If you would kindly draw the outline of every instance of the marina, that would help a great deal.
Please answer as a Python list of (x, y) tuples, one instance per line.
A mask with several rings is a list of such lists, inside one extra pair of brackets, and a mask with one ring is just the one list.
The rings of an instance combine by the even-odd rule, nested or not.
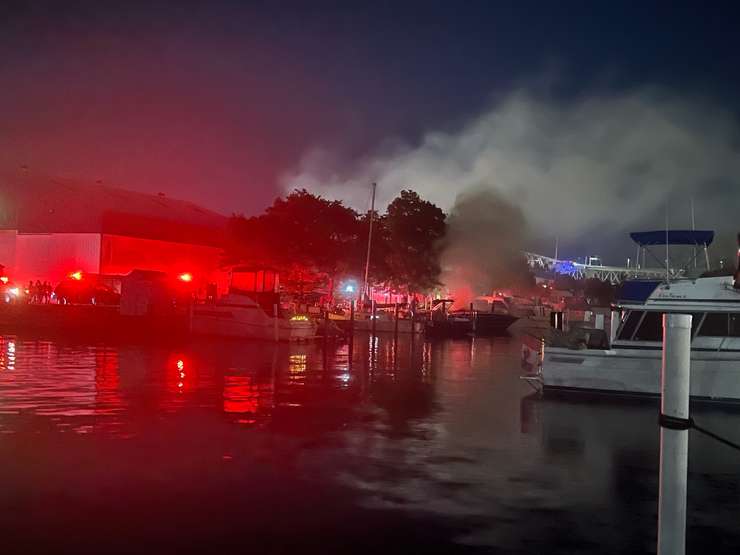
[[(204, 340), (169, 346), (128, 343), (58, 341), (25, 334), (0, 338), (0, 450), (6, 463), (0, 530), (30, 552), (53, 550), (78, 553), (121, 552), (110, 540), (124, 533), (129, 541), (181, 553), (202, 539), (227, 550), (248, 540), (280, 550), (377, 552), (393, 541), (394, 548), (451, 552), (648, 553), (655, 550), (658, 489), (658, 429), (655, 402), (592, 402), (537, 398), (519, 378), (519, 340), (510, 338), (465, 339), (428, 343), (357, 337), (351, 365), (344, 345), (324, 351), (322, 345)], [(711, 439), (690, 435), (687, 552), (736, 553), (740, 545), (735, 516), (740, 508), (736, 453)], [(692, 414), (697, 420), (723, 434), (735, 433), (740, 415), (707, 407)]]
[(427, 1), (121, 2), (10, 2), (0, 17), (0, 524), (2, 555), (232, 555), (450, 555), (737, 555), (740, 551), (740, 89), (737, 67), (740, 3)]

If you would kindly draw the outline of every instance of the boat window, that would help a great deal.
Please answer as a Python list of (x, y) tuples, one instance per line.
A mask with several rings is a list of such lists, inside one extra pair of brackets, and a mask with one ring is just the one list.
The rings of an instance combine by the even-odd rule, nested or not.
[(728, 313), (708, 313), (705, 318), (698, 333), (699, 336), (703, 336), (724, 337), (728, 335)]
[(630, 340), (642, 317), (643, 313), (642, 311), (630, 311), (627, 315), (623, 322), (621, 329), (619, 333), (618, 339), (623, 340)]
[(254, 292), (256, 289), (256, 272), (234, 272), (232, 276), (231, 283), (232, 287), (243, 291)]
[(733, 337), (740, 337), (740, 313), (731, 313), (729, 316), (730, 323), (729, 326), (729, 335)]
[(662, 318), (663, 314), (659, 312), (648, 311), (643, 319), (634, 336), (634, 340), (647, 341), (662, 341)]

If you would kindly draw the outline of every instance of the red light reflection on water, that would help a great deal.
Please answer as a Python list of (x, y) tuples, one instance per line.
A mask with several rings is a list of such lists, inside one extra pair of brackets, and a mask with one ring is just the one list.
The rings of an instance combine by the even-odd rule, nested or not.
[(274, 399), (274, 385), (271, 380), (265, 381), (259, 381), (259, 374), (245, 374), (233, 375), (225, 374), (223, 385), (223, 411), (228, 414), (238, 416), (237, 423), (242, 424), (254, 424), (257, 420), (257, 414), (268, 412), (273, 405)]
[(193, 366), (189, 360), (181, 354), (173, 354), (169, 359), (167, 364), (166, 379), (165, 379), (168, 392), (174, 392), (181, 394), (193, 389), (195, 376)]
[(178, 359), (176, 363), (176, 367), (178, 371), (178, 376), (177, 376), (179, 380), (177, 386), (181, 391), (184, 387), (184, 381), (186, 377), (185, 368), (185, 364), (182, 359)]
[(112, 413), (122, 403), (120, 392), (119, 359), (117, 350), (109, 349), (101, 349), (95, 351), (95, 390), (96, 394), (95, 411), (97, 415)]
[(259, 388), (254, 382), (253, 377), (248, 375), (230, 376), (226, 375), (224, 379), (223, 404), (224, 412), (231, 413), (255, 413), (259, 405), (260, 392)]
[(8, 340), (4, 347), (5, 348), (0, 348), (0, 370), (4, 369), (11, 370), (15, 370), (16, 358), (16, 345), (14, 340)]

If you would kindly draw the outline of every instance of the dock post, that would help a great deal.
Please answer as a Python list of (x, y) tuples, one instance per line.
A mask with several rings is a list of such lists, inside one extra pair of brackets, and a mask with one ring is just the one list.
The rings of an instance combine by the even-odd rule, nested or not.
[(664, 314), (663, 319), (663, 349), (661, 381), (659, 508), (658, 517), (658, 555), (681, 555), (685, 553), (688, 451), (690, 378), (691, 334), (692, 315), (683, 314)]
[(371, 337), (374, 339), (376, 336), (376, 304), (375, 300), (371, 300), (371, 307), (372, 305), (371, 314)]
[(328, 341), (329, 326), (330, 322), (329, 315), (329, 311), (328, 304), (325, 308), (324, 313), (324, 334), (323, 341), (325, 346)]
[(415, 332), (415, 319), (416, 317), (415, 312), (412, 312), (410, 321), (411, 331), (410, 341), (411, 347), (411, 352), (413, 356), (416, 330)]
[(352, 300), (350, 306), (350, 319), (349, 332), (348, 355), (348, 364), (351, 368), (352, 362), (353, 353), (354, 333), (354, 328), (355, 306), (355, 302), (356, 301)]
[(394, 312), (394, 342), (398, 342), (399, 324), (399, 306), (398, 302), (395, 303)]

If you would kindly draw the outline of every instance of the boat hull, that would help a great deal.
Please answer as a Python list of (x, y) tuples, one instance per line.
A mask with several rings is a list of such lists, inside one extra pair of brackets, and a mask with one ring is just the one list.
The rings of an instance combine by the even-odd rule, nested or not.
[[(573, 350), (565, 348), (546, 348), (542, 365), (542, 382), (545, 390), (657, 396), (660, 392), (662, 350), (658, 349)], [(740, 401), (740, 352), (712, 352), (692, 350), (690, 393), (692, 397), (714, 400), (731, 401)]]
[(474, 335), (477, 336), (489, 336), (506, 335), (508, 328), (519, 318), (505, 314), (498, 314), (482, 313), (477, 315), (477, 318), (449, 318), (445, 320), (432, 320), (428, 322), (426, 332), (429, 337), (461, 337)]
[[(394, 320), (378, 319), (375, 324), (375, 333), (395, 333), (396, 329), (401, 334), (415, 333), (423, 333), (424, 329), (424, 322), (413, 322), (409, 319), (399, 319), (397, 328)], [(358, 320), (354, 321), (354, 330), (357, 331), (369, 332), (373, 330), (372, 320), (366, 319)], [(351, 328), (351, 322), (348, 318), (347, 320), (331, 320), (346, 332)]]
[(270, 317), (260, 310), (249, 308), (208, 307), (194, 309), (191, 320), (191, 333), (198, 335), (208, 335), (225, 337), (280, 341), (306, 340), (316, 336), (316, 324), (310, 321), (293, 321)]

